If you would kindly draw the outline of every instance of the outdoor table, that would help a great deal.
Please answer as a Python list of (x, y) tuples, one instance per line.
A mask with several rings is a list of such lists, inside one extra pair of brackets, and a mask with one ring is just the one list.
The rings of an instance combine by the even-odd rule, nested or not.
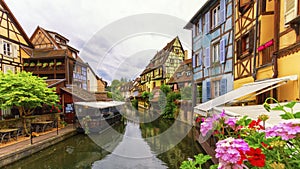
[[(1, 134), (5, 135), (3, 134), (8, 134), (8, 141), (10, 141), (11, 135), (12, 134), (14, 134), (12, 133), (18, 130), (17, 128), (12, 128), (10, 129), (0, 129), (0, 134), (3, 135)], [(16, 139), (17, 141), (17, 136)]]
[(38, 122), (32, 122), (31, 125), (40, 127), (42, 132), (44, 132), (47, 126), (51, 125), (52, 123), (53, 125), (53, 121), (40, 121)]

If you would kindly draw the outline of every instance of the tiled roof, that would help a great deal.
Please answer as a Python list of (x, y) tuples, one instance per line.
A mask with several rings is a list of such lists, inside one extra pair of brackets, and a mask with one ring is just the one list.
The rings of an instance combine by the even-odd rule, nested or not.
[[(168, 84), (184, 82), (188, 82), (192, 80), (192, 59), (186, 59), (188, 60), (184, 60), (178, 68), (170, 79), (168, 83)], [(191, 74), (188, 77), (186, 72), (188, 72), (189, 70)], [(181, 73), (181, 76), (178, 76), (178, 73)]]
[(96, 101), (96, 96), (92, 93), (91, 93), (88, 91), (84, 89), (80, 88), (76, 86), (67, 86), (69, 87), (64, 87), (60, 89), (78, 98), (83, 100), (84, 101)]

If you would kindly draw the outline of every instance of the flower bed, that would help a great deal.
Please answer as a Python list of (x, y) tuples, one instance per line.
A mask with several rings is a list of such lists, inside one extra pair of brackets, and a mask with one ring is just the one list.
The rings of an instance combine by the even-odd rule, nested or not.
[[(230, 117), (226, 117), (224, 111), (220, 114), (215, 114), (202, 120), (200, 127), (200, 132), (203, 137), (211, 133), (220, 140), (216, 143), (215, 156), (219, 161), (218, 165), (211, 166), (211, 168), (228, 169), (259, 168), (264, 168), (268, 169), (275, 168), (280, 169), (286, 168), (291, 169), (296, 168), (300, 168), (300, 138), (299, 140), (300, 132), (300, 112), (293, 113), (293, 108), (296, 102), (292, 102), (284, 105), (282, 105), (275, 100), (278, 104), (278, 106), (271, 108), (267, 102), (270, 98), (264, 103), (264, 106), (267, 111), (274, 110), (280, 110), (284, 112), (281, 116), (283, 120), (278, 124), (268, 128), (265, 128), (265, 123), (269, 117), (263, 114), (254, 120), (245, 116), (241, 118)], [(196, 161), (198, 160), (191, 160), (188, 162), (184, 162), (180, 168), (201, 168), (201, 164)]]

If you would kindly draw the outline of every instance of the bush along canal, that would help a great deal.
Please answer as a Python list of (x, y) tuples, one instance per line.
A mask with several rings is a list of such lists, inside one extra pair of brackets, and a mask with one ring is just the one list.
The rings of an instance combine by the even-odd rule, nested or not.
[[(31, 168), (50, 169), (91, 168), (96, 169), (100, 168), (111, 169), (144, 169), (153, 168), (157, 169), (162, 168), (170, 168), (174, 169), (179, 168), (182, 162), (195, 155), (203, 152), (200, 146), (195, 140), (193, 133), (194, 128), (189, 127), (187, 131), (187, 124), (172, 120), (166, 120), (158, 118), (150, 122), (143, 123), (138, 120), (127, 118), (116, 124), (113, 127), (99, 133), (91, 133), (87, 135), (81, 134), (72, 137), (66, 140), (39, 152), (29, 157), (4, 167), (6, 169), (26, 169)], [(187, 132), (178, 142), (174, 141), (180, 132)], [(139, 119), (146, 114), (139, 113)], [(178, 128), (172, 129), (172, 128), (175, 124)]]

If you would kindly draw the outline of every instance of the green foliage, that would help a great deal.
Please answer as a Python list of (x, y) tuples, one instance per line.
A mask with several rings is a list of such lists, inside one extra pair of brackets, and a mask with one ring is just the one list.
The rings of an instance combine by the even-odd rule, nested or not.
[[(286, 119), (284, 120), (291, 119), (300, 118), (300, 112), (298, 112), (294, 113), (293, 110), (294, 105), (295, 107), (296, 102), (294, 101), (288, 103), (284, 105), (282, 105), (275, 99), (271, 97), (267, 98), (263, 104), (264, 108), (269, 112), (272, 110), (277, 111), (282, 111), (285, 113), (280, 115), (282, 119)], [(272, 100), (278, 104), (274, 107), (272, 109), (268, 102), (268, 100)], [(290, 109), (290, 111), (285, 110), (287, 109)]]
[(112, 98), (112, 92), (107, 92), (107, 96), (108, 98)]
[(137, 109), (138, 109), (138, 100), (137, 99), (133, 99), (131, 102), (132, 106)]
[(183, 161), (180, 167), (180, 169), (202, 169), (202, 165), (206, 163), (207, 161), (211, 159), (211, 156), (207, 155), (204, 155), (200, 153), (200, 154), (194, 156), (195, 159), (194, 160), (190, 159), (186, 161)]
[(51, 105), (55, 105), (59, 100), (57, 95), (55, 92), (55, 88), (48, 88), (46, 83), (43, 78), (38, 77), (31, 74), (33, 73), (23, 72), (19, 72), (15, 74), (11, 72), (4, 74), (1, 71), (0, 76), (0, 108), (10, 108), (14, 106), (18, 107), (19, 113), (20, 111), (20, 116), (26, 115), (30, 115), (34, 109), (34, 108), (43, 106), (43, 104)]
[(171, 92), (171, 90), (170, 86), (163, 84), (162, 86), (161, 84), (160, 90), (166, 95)]
[[(22, 117), (32, 114), (35, 108), (40, 107), (47, 105), (51, 106), (56, 104), (59, 100), (59, 98), (55, 92), (55, 88), (48, 88), (46, 83), (43, 78), (38, 77), (31, 74), (33, 73), (25, 72), (19, 72), (15, 74), (10, 71), (5, 74), (2, 72), (0, 72), (0, 108), (7, 109), (5, 108), (17, 107), (21, 118)], [(26, 121), (24, 117), (23, 123), (26, 134), (29, 134), (26, 126)]]
[(191, 100), (192, 98), (192, 87), (191, 86), (187, 86), (181, 89), (181, 96), (182, 100)]
[(121, 94), (120, 90), (114, 90), (112, 93), (112, 99), (116, 101), (124, 101), (124, 98)]
[(181, 95), (179, 93), (171, 92), (169, 93), (168, 94), (166, 100), (166, 104), (163, 111), (162, 117), (166, 119), (174, 119), (175, 117), (175, 112), (179, 110), (178, 109), (175, 103), (176, 100), (180, 99)]

